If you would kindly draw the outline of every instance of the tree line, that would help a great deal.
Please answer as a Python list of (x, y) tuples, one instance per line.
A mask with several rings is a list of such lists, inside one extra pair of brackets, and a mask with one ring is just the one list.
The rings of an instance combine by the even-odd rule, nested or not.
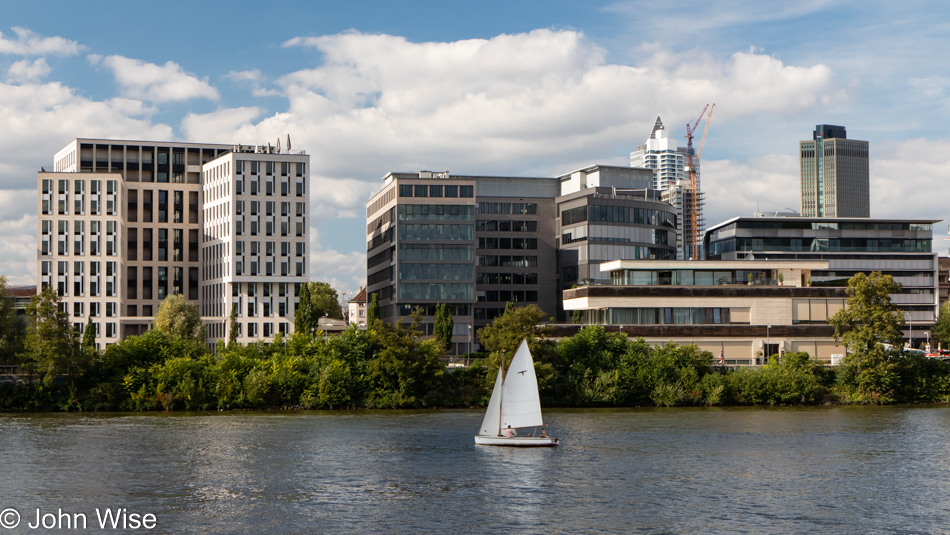
[(365, 330), (353, 327), (337, 336), (326, 337), (305, 321), (333, 313), (314, 305), (312, 289), (298, 318), (300, 329), (293, 335), (244, 345), (233, 339), (208, 351), (198, 308), (180, 296), (170, 296), (161, 304), (152, 330), (97, 351), (88, 326), (83, 336), (73, 329), (54, 292), (48, 287), (33, 299), (25, 316), (15, 316), (10, 299), (0, 298), (0, 358), (6, 364), (18, 364), (30, 374), (25, 381), (0, 383), (0, 410), (194, 410), (293, 407), (312, 409), (455, 407), (477, 407), (486, 405), (499, 367), (512, 358), (522, 339), (527, 339), (533, 355), (543, 404), (550, 407), (814, 404), (831, 401), (854, 403), (950, 402), (950, 364), (901, 352), (902, 313), (891, 306), (889, 295), (899, 287), (890, 277), (859, 274), (849, 281), (847, 306), (830, 320), (841, 343), (849, 348), (841, 365), (831, 369), (802, 352), (771, 356), (764, 367), (730, 370), (714, 366), (713, 355), (692, 345), (654, 344), (588, 325), (573, 336), (556, 341), (549, 337), (543, 310), (534, 305), (506, 308), (505, 313), (476, 333), (483, 349), (468, 368), (447, 368), (444, 362), (452, 332), (452, 316), (444, 305), (437, 310), (435, 336), (426, 338), (420, 330), (420, 313), (392, 326), (374, 317)]

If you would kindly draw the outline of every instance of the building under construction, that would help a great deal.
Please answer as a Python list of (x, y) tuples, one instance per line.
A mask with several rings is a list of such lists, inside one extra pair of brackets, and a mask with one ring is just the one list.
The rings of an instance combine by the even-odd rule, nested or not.
[[(673, 204), (677, 218), (676, 239), (677, 260), (702, 259), (702, 238), (705, 228), (703, 212), (704, 198), (700, 185), (700, 157), (702, 149), (702, 141), (698, 152), (693, 152), (692, 141), (693, 133), (699, 122), (709, 109), (706, 125), (707, 129), (712, 110), (708, 105), (696, 120), (687, 126), (687, 147), (677, 147), (675, 141), (669, 138), (659, 115), (649, 138), (630, 155), (630, 166), (651, 169), (654, 173), (653, 188), (661, 192), (663, 201)], [(706, 132), (702, 134), (704, 142)]]

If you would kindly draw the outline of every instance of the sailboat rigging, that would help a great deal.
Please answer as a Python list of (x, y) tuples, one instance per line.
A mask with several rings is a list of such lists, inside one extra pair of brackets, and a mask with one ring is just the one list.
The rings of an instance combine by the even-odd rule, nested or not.
[[(474, 442), (478, 445), (529, 447), (536, 446), (558, 446), (558, 439), (546, 436), (543, 426), (538, 385), (532, 358), (526, 340), (520, 346), (508, 368), (507, 378), (504, 374), (504, 362), (501, 363), (485, 416)], [(539, 436), (534, 436), (533, 432), (526, 435), (518, 435), (518, 429), (540, 428)]]

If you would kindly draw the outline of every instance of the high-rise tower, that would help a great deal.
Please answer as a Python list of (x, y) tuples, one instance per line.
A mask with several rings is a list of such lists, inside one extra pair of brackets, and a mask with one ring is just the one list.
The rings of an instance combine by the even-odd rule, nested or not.
[(869, 217), (869, 171), (868, 142), (848, 139), (845, 126), (816, 125), (812, 141), (800, 141), (801, 211), (803, 217)]
[[(702, 257), (701, 252), (693, 250), (693, 235), (702, 236), (704, 229), (703, 204), (703, 196), (700, 184), (700, 161), (697, 156), (693, 156), (693, 165), (696, 170), (696, 192), (693, 192), (687, 168), (688, 156), (686, 147), (676, 147), (676, 142), (668, 137), (660, 117), (658, 116), (650, 136), (644, 145), (639, 146), (630, 156), (630, 166), (650, 169), (654, 171), (653, 188), (660, 191), (664, 201), (674, 205), (677, 217), (676, 244), (677, 251), (676, 258), (682, 260)], [(697, 222), (693, 222), (692, 203), (696, 203)]]

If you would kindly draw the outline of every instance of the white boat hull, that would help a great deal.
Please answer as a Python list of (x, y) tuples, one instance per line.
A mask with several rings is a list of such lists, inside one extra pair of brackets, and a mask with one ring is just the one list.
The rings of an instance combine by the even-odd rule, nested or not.
[(552, 447), (558, 445), (558, 439), (549, 437), (530, 437), (520, 436), (510, 437), (482, 435), (475, 435), (475, 445), (494, 446), (517, 447)]

